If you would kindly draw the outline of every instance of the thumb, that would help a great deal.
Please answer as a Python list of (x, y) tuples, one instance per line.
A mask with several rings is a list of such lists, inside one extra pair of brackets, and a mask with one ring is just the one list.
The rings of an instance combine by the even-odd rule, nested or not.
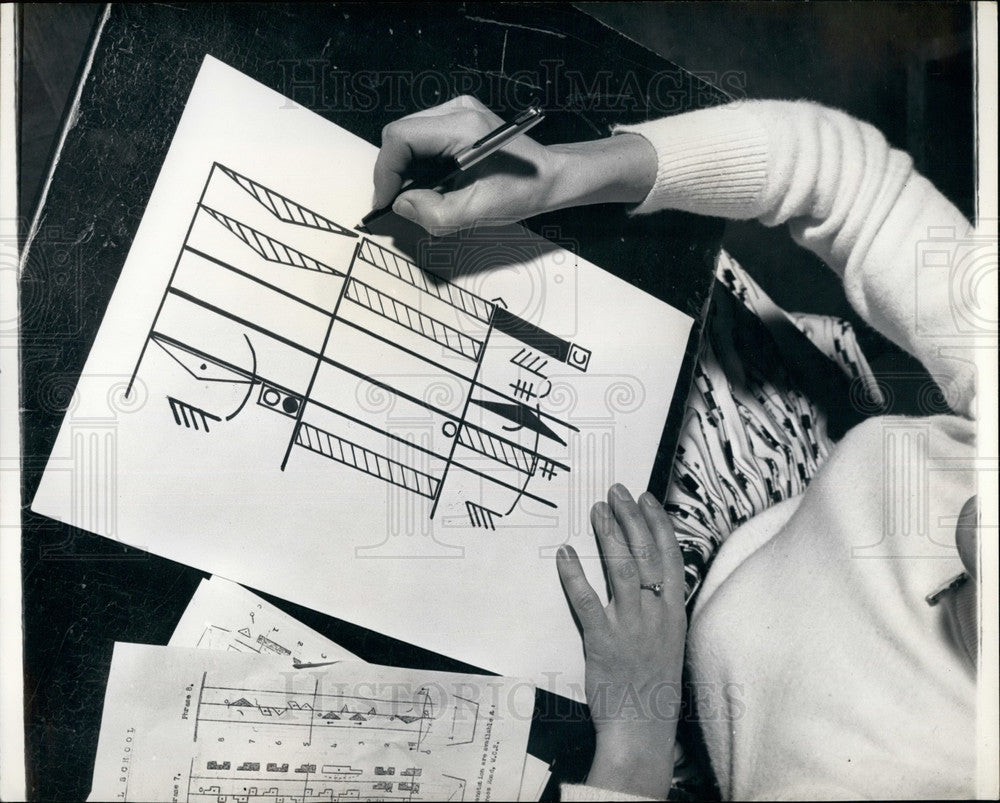
[(418, 224), (434, 236), (446, 235), (470, 226), (474, 221), (468, 218), (461, 203), (454, 198), (455, 192), (446, 195), (430, 190), (421, 189), (404, 192), (395, 201), (392, 208), (397, 215)]

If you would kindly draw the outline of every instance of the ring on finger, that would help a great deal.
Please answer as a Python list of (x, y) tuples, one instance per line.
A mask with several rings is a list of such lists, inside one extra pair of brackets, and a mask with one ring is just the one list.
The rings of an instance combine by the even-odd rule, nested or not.
[(656, 596), (660, 596), (663, 588), (663, 583), (662, 582), (644, 583), (640, 584), (640, 589), (652, 591)]

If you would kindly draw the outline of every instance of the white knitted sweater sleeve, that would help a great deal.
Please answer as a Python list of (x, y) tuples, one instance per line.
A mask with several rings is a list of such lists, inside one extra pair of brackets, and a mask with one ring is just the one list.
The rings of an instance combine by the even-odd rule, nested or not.
[(879, 130), (844, 113), (809, 102), (745, 101), (635, 125), (615, 127), (615, 133), (632, 132), (644, 136), (657, 151), (658, 167), (655, 185), (636, 212), (645, 213), (667, 208), (735, 219), (756, 219), (768, 226), (787, 224), (794, 239), (821, 257), (843, 279), (848, 299), (864, 320), (920, 360), (941, 388), (952, 409), (969, 417), (974, 413), (974, 364), (968, 344), (976, 316), (962, 292), (962, 249), (974, 242), (971, 224), (914, 168), (909, 155), (891, 148)]

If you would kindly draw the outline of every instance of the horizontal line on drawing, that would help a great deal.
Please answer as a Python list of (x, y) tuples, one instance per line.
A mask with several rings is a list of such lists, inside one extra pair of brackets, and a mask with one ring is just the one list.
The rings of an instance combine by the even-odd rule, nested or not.
[[(191, 302), (271, 337), (291, 347), (310, 355), (387, 391), (458, 423), (480, 429), (461, 420), (458, 416), (438, 408), (375, 379), (361, 372), (346, 366), (266, 329), (176, 288), (170, 288), (169, 292)], [(510, 489), (519, 490), (515, 487), (463, 465), (459, 464), (464, 469)], [(557, 507), (554, 503), (525, 492), (528, 497), (554, 508)], [(313, 400), (306, 398), (307, 403)]]
[(423, 361), (445, 372), (470, 382), (471, 378), (453, 369), (447, 367), (425, 356), (383, 336), (375, 333), (361, 325), (353, 322), (342, 317), (338, 317), (336, 322), (345, 324), (367, 335), (396, 348), (401, 351), (407, 354)]
[[(415, 715), (406, 713), (384, 712), (378, 712), (374, 714), (358, 709), (345, 712), (352, 715), (359, 713), (366, 717), (396, 717), (405, 716), (413, 722), (425, 719), (434, 719), (432, 714)], [(333, 711), (338, 714), (346, 713), (330, 707), (304, 708), (287, 707), (282, 710), (304, 713), (308, 712), (315, 716)], [(233, 707), (230, 703), (219, 702), (207, 702), (203, 701), (202, 706)], [(258, 707), (254, 706), (235, 706), (235, 707), (251, 711)], [(260, 707), (269, 709), (276, 708), (271, 705), (264, 705)], [(406, 705), (410, 703), (396, 701), (398, 705)], [(369, 703), (368, 698), (357, 698)], [(207, 717), (199, 717), (203, 722)], [(389, 702), (380, 700), (370, 702)], [(241, 721), (228, 719), (222, 721)], [(321, 696), (335, 696), (333, 695), (317, 695)], [(332, 722), (337, 720), (328, 720)]]
[(265, 376), (258, 374), (253, 374), (218, 357), (198, 349), (170, 336), (154, 330), (149, 338), (162, 340), (201, 357), (215, 362), (230, 370), (243, 374), (249, 377), (254, 376), (257, 381), (293, 396), (301, 397), (301, 391), (293, 390), (275, 382)]
[[(376, 426), (310, 398), (307, 403), (315, 405), (327, 411), (338, 415), (382, 434), (411, 448), (443, 461), (448, 458), (431, 450), (413, 443)], [(495, 477), (452, 460), (452, 464), (463, 470), (513, 491), (521, 491), (521, 489)], [(554, 508), (558, 506), (543, 498), (525, 492), (526, 496)], [(479, 429), (465, 422), (464, 426)], [(500, 460), (494, 460), (502, 465), (507, 465)], [(542, 455), (538, 456), (542, 459), (549, 460)]]
[(184, 249), (233, 272), (313, 310), (329, 316), (330, 311), (312, 303), (294, 294), (215, 257), (189, 245), (185, 245)]
[[(280, 696), (303, 697), (330, 697), (347, 700), (360, 700), (374, 702), (383, 702), (398, 705), (411, 703), (405, 703), (399, 699), (374, 698), (369, 696), (361, 696), (331, 693), (327, 693), (299, 692), (290, 692), (286, 689), (271, 689), (215, 686), (205, 685), (204, 690), (215, 690), (249, 692), (259, 694), (275, 694)], [(423, 698), (415, 697), (415, 702), (420, 702)]]
[(192, 303), (214, 312), (239, 324), (271, 337), (279, 342), (317, 358), (322, 357), (319, 353), (274, 332), (262, 326), (212, 304), (177, 288), (171, 287), (168, 292)]
[[(277, 719), (262, 719), (258, 718), (246, 719), (216, 719), (199, 717), (198, 722), (212, 722), (229, 724), (244, 725), (254, 722), (258, 724), (271, 724), (283, 727), (317, 727), (314, 722), (303, 722), (281, 721)], [(358, 720), (326, 720), (327, 725), (331, 727), (349, 727), (356, 730), (365, 730), (396, 731), (408, 733), (414, 733), (414, 728), (402, 728), (388, 727), (384, 725), (361, 725)], [(343, 723), (338, 725), (332, 724), (335, 722)]]
[[(191, 781), (199, 780), (216, 782), (225, 781), (256, 781), (258, 786), (267, 783), (275, 783), (284, 782), (289, 785), (296, 785), (296, 794), (290, 793), (284, 796), (298, 800), (305, 799), (301, 796), (303, 780), (308, 776), (311, 783), (322, 784), (355, 784), (359, 783), (357, 776), (342, 778), (317, 778), (318, 775), (330, 775), (347, 774), (347, 772), (318, 771), (313, 773), (298, 773), (294, 775), (271, 777), (263, 777), (258, 774), (241, 776), (238, 770), (223, 776), (190, 774)], [(214, 791), (197, 792), (193, 790), (189, 794), (190, 798), (210, 797), (213, 803), (217, 803), (220, 796), (218, 792)], [(392, 776), (370, 776), (362, 783), (374, 783), (385, 777), (392, 779)], [(237, 796), (242, 800), (246, 800), (248, 796)], [(447, 776), (442, 773), (442, 777), (454, 777)], [(312, 800), (317, 798), (307, 798)]]
[(271, 337), (288, 346), (320, 360), (330, 365), (366, 381), (389, 392), (393, 393), (426, 409), (444, 416), (456, 422), (460, 420), (457, 416), (434, 406), (418, 398), (405, 393), (358, 370), (338, 362), (303, 345), (290, 340), (261, 326), (178, 289), (170, 288), (169, 292), (188, 301)]
[[(292, 347), (337, 367), (342, 367), (340, 364), (302, 345), (289, 340), (256, 324), (252, 323), (185, 292), (172, 287), (168, 291), (237, 322), (251, 327), (264, 334), (269, 335)], [(335, 319), (375, 338), (394, 346), (405, 352), (421, 359), (438, 368), (458, 377), (468, 380), (466, 376), (412, 351), (343, 318), (339, 317)], [(252, 279), (287, 296), (293, 300), (324, 314), (330, 313), (278, 288), (228, 265), (189, 246), (184, 246), (188, 250)], [(519, 404), (517, 400), (489, 386), (475, 381), (474, 385), (491, 392), (512, 403)], [(538, 409), (539, 415), (573, 431), (579, 431), (578, 428)], [(371, 378), (344, 367), (348, 371), (364, 378)], [(422, 402), (417, 402), (433, 410)], [(449, 415), (443, 411), (439, 411), (443, 414)]]

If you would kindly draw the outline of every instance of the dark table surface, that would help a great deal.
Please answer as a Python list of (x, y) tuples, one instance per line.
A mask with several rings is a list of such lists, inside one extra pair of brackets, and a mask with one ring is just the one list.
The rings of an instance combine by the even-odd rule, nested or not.
[[(549, 113), (536, 138), (547, 143), (605, 136), (611, 123), (651, 119), (728, 100), (725, 95), (569, 6), (455, 5), (114, 5), (105, 24), (27, 253), (22, 283), (23, 563), (25, 708), (28, 793), (33, 800), (83, 800), (89, 790), (113, 642), (165, 643), (204, 573), (36, 515), (28, 509), (204, 54), (209, 53), (375, 144), (389, 121), (461, 93), (474, 94), (504, 117), (538, 99)], [(710, 297), (712, 268), (722, 231), (722, 222), (676, 213), (629, 219), (621, 208), (594, 207), (530, 219), (530, 229), (561, 242), (702, 321)], [(580, 780), (589, 764), (594, 742), (585, 707), (539, 691), (529, 750), (554, 765), (556, 780)], [(275, 598), (267, 598), (303, 622), (371, 662), (456, 671), (473, 668)], [(673, 403), (649, 488), (663, 492), (683, 410), (682, 401)], [(689, 374), (701, 326), (695, 326), (683, 371)]]

